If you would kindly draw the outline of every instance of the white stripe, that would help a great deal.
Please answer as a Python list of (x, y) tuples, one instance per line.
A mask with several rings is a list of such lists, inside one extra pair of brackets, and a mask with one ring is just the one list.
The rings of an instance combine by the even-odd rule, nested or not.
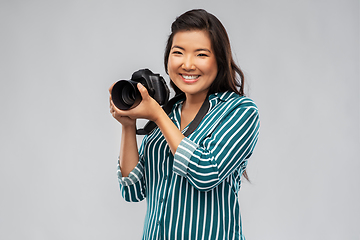
[[(182, 210), (182, 207), (178, 205), (178, 209), (176, 222), (175, 227), (176, 231), (175, 229), (175, 240), (176, 240), (178, 236), (177, 231), (178, 233), (177, 228), (178, 224), (179, 226), (180, 214)], [(183, 189), (182, 188), (183, 181), (181, 179), (180, 184), (180, 185), (179, 189)], [(179, 191), (179, 200), (181, 200), (181, 197), (182, 193), (183, 192)]]
[[(218, 171), (211, 172), (205, 173), (201, 173), (194, 170), (190, 168), (188, 168), (188, 172), (194, 173), (194, 174), (202, 176), (205, 176), (218, 175)], [(214, 167), (216, 167), (215, 165)]]
[[(210, 211), (214, 211), (214, 190), (212, 190), (211, 193), (211, 206)], [(211, 234), (212, 233), (214, 217), (214, 214), (210, 213), (211, 218), (210, 223), (210, 227), (209, 234)]]
[(185, 199), (183, 211), (182, 230), (182, 238), (180, 239), (185, 239), (185, 226), (186, 220), (185, 222), (186, 218), (186, 211), (187, 207), (186, 209), (187, 204), (188, 204), (186, 200), (187, 198), (188, 188), (188, 184), (186, 184)]
[[(215, 239), (219, 239), (219, 235), (220, 227), (221, 222), (225, 222), (223, 221), (221, 221), (220, 218), (220, 214), (218, 214), (217, 217), (218, 217), (217, 222), (216, 237)], [(220, 197), (219, 193), (220, 189), (218, 188), (216, 189), (217, 199), (216, 203), (217, 205), (219, 210), (220, 210), (222, 206), (220, 204)], [(222, 188), (220, 184), (220, 188), (223, 189), (223, 186)]]
[(207, 239), (205, 237), (206, 226), (206, 222), (207, 210), (206, 212), (207, 206), (207, 193), (204, 193), (205, 197), (204, 205), (203, 210), (204, 208), (204, 214), (203, 227), (202, 238), (203, 240)]
[(190, 214), (189, 229), (189, 233), (193, 232), (192, 231), (193, 214), (194, 203), (193, 199), (194, 193), (194, 189), (195, 188), (191, 187), (190, 198), (191, 199), (190, 204), (191, 202), (190, 209)]
[[(172, 225), (173, 227), (172, 220), (173, 222), (173, 217), (170, 217), (169, 227), (168, 238), (169, 239), (171, 239)], [(175, 194), (172, 194), (172, 198), (171, 203), (172, 201), (172, 206), (175, 206)], [(173, 212), (174, 210), (174, 208), (172, 208), (171, 207), (170, 216), (174, 216)], [(179, 178), (175, 178), (174, 185), (174, 186), (178, 185), (175, 183), (177, 182)], [(172, 191), (175, 191), (175, 189), (172, 189)]]

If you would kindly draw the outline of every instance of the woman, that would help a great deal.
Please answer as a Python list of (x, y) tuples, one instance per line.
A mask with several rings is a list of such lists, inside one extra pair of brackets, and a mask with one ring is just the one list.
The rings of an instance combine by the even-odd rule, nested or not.
[[(121, 192), (126, 201), (140, 201), (147, 198), (147, 210), (144, 227), (143, 239), (244, 239), (237, 193), (240, 187), (241, 179), (246, 167), (248, 158), (252, 153), (257, 140), (259, 127), (259, 117), (257, 108), (253, 101), (243, 96), (244, 79), (241, 70), (234, 63), (226, 30), (217, 18), (204, 10), (190, 10), (179, 17), (172, 23), (172, 32), (168, 40), (164, 57), (165, 68), (171, 80), (171, 84), (177, 93), (184, 93), (184, 98), (176, 103), (168, 116), (156, 101), (149, 96), (146, 88), (138, 83), (138, 88), (142, 96), (142, 101), (138, 106), (130, 110), (122, 111), (115, 107), (110, 96), (110, 111), (115, 119), (121, 123), (122, 127), (121, 145), (118, 169), (118, 176)], [(137, 148), (135, 122), (137, 118), (144, 118), (156, 122), (157, 128), (144, 138), (139, 152)], [(209, 103), (209, 108), (196, 129), (185, 138), (184, 134), (204, 103)]]

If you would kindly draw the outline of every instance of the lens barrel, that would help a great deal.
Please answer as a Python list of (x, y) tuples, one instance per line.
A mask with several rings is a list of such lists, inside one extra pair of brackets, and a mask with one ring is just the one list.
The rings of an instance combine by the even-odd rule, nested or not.
[(121, 110), (127, 110), (136, 107), (141, 101), (141, 95), (137, 88), (137, 82), (130, 80), (120, 80), (113, 86), (111, 94), (114, 105)]

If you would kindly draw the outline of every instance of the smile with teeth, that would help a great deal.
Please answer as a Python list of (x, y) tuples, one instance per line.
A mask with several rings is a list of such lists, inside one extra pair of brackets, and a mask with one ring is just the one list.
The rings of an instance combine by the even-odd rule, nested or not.
[(192, 80), (196, 79), (201, 75), (183, 75), (181, 74), (182, 77), (187, 80)]

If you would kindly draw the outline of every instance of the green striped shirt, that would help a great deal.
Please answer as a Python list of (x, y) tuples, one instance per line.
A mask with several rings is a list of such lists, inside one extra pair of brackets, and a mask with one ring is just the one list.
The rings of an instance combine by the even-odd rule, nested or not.
[[(139, 150), (139, 162), (128, 177), (122, 177), (119, 166), (117, 173), (122, 195), (126, 201), (138, 202), (146, 198), (147, 202), (147, 209), (143, 232), (143, 240), (164, 239), (174, 240), (179, 239), (187, 240), (210, 239), (218, 240), (225, 239), (245, 239), (243, 235), (238, 197), (241, 181), (241, 176), (247, 165), (248, 160), (256, 144), (259, 132), (259, 116), (257, 107), (251, 99), (240, 96), (232, 92), (226, 92), (209, 95), (210, 109), (194, 132), (184, 138), (173, 156), (161, 131), (157, 128), (150, 134), (144, 137), (142, 144)], [(169, 116), (176, 126), (180, 129), (182, 101), (178, 101)]]

